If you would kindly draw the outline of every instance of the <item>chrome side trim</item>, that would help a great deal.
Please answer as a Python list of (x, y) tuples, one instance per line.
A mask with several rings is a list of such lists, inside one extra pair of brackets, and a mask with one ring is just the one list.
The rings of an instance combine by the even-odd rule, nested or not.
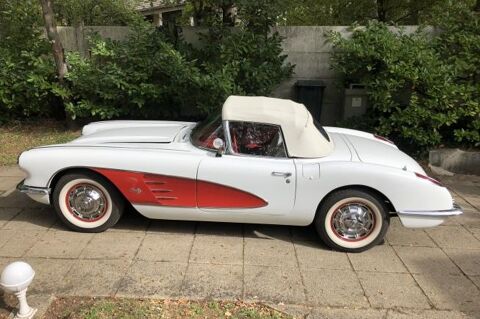
[(35, 195), (49, 195), (51, 191), (51, 189), (46, 187), (35, 187), (22, 184), (25, 182), (23, 181), (21, 181), (17, 186), (17, 190), (23, 193)]
[(416, 216), (433, 217), (443, 217), (454, 216), (463, 214), (463, 210), (461, 208), (458, 204), (454, 204), (452, 209), (445, 210), (429, 211), (416, 211), (412, 210), (402, 211), (396, 212), (400, 215)]

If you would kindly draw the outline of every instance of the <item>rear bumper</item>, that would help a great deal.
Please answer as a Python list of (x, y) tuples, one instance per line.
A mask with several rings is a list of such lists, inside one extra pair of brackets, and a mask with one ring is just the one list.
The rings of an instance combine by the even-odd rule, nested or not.
[(50, 202), (50, 197), (51, 189), (46, 187), (37, 187), (29, 186), (24, 184), (24, 181), (22, 181), (17, 185), (17, 189), (19, 192), (27, 194), (29, 197), (38, 202), (45, 204), (49, 204)]
[(443, 223), (448, 217), (452, 216), (456, 216), (462, 214), (463, 212), (460, 206), (454, 203), (453, 208), (446, 210), (426, 211), (422, 211), (410, 210), (397, 212), (398, 215), (402, 223), (405, 227), (411, 228), (415, 228), (434, 227), (439, 225)]

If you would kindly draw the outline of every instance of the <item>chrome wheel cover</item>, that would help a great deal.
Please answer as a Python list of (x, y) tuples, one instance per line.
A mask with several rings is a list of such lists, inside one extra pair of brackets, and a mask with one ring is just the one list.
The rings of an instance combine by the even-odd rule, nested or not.
[(375, 215), (372, 209), (363, 203), (354, 202), (343, 205), (336, 209), (332, 215), (331, 220), (331, 227), (337, 236), (344, 240), (351, 241), (356, 241), (363, 240), (371, 234), (375, 226)]
[(67, 206), (71, 214), (75, 217), (83, 221), (92, 222), (101, 218), (106, 214), (108, 203), (104, 193), (100, 189), (93, 185), (87, 184), (77, 184), (68, 191), (66, 201)]

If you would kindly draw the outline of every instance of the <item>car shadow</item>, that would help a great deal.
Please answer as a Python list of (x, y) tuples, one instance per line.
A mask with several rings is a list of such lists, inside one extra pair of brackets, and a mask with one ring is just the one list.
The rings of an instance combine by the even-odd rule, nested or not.
[[(290, 226), (276, 225), (209, 222), (162, 220), (148, 219), (135, 210), (131, 205), (127, 205), (124, 213), (119, 222), (108, 231), (123, 231), (128, 232), (137, 231), (160, 234), (194, 234), (233, 237), (258, 238), (269, 240), (278, 240), (295, 243), (295, 244), (329, 250), (329, 248), (323, 245), (317, 235), (313, 226)], [(35, 225), (41, 228), (65, 231), (70, 231), (57, 217), (53, 207), (37, 203), (24, 194), (16, 191), (5, 197), (0, 197), (0, 225), (4, 226), (13, 221)]]

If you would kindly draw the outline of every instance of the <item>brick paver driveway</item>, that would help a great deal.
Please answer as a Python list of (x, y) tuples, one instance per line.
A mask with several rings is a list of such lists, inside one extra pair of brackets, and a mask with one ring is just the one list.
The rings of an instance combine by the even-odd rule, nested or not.
[[(464, 208), (465, 214), (439, 227), (425, 230), (410, 230), (402, 227), (397, 218), (392, 218), (391, 225), (385, 244), (360, 254), (349, 254), (333, 252), (320, 245), (311, 227), (295, 227), (161, 221), (152, 221), (129, 211), (114, 229), (98, 234), (86, 234), (67, 231), (56, 218), (51, 208), (38, 205), (20, 193), (7, 191), (20, 179), (15, 168), (4, 169), (0, 173), (0, 191), (5, 197), (0, 198), (0, 268), (14, 260), (26, 260), (38, 272), (29, 293), (31, 304), (40, 308), (40, 312), (47, 307), (52, 296), (70, 295), (147, 297), (158, 298), (204, 298), (237, 299), (265, 302), (300, 317), (315, 318), (463, 318), (480, 318), (480, 177), (466, 176), (441, 178), (454, 192), (456, 201)], [(12, 301), (5, 295), (0, 303), (0, 316), (8, 316)]]

